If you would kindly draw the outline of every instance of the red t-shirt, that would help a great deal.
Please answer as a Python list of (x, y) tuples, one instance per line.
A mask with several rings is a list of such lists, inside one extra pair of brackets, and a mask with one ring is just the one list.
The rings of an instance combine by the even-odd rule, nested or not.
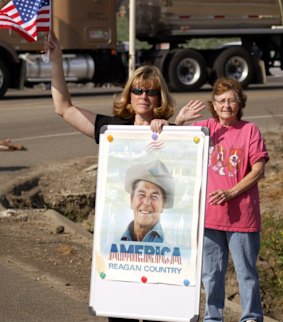
[[(213, 118), (207, 120), (195, 122), (194, 125), (207, 127), (210, 131), (210, 143), (208, 173), (207, 194), (218, 189), (230, 189), (249, 173), (252, 165), (260, 159), (265, 158), (266, 162), (270, 159), (265, 146), (264, 141), (258, 128), (255, 124), (241, 120), (232, 126), (224, 127)], [(205, 227), (218, 230), (244, 232), (253, 232), (260, 231), (261, 224), (258, 187), (256, 183), (250, 189), (238, 196), (220, 205), (210, 205), (207, 201), (206, 208), (206, 212)]]

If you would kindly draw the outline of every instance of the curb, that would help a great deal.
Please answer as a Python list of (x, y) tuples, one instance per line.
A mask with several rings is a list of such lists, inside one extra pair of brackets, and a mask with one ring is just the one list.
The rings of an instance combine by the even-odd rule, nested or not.
[(64, 226), (66, 234), (67, 233), (74, 233), (79, 235), (82, 237), (87, 239), (87, 240), (92, 242), (93, 238), (93, 235), (78, 224), (73, 222), (61, 214), (54, 210), (48, 210), (44, 213), (48, 219), (50, 224), (56, 228), (56, 227), (60, 225)]

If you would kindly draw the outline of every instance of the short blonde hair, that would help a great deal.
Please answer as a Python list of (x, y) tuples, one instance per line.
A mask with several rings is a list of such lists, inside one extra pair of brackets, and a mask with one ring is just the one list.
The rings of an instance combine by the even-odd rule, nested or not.
[(154, 118), (160, 118), (168, 120), (175, 112), (175, 102), (173, 98), (170, 94), (167, 85), (163, 76), (161, 72), (157, 67), (153, 66), (146, 65), (140, 67), (134, 71), (132, 75), (128, 80), (120, 96), (115, 96), (113, 104), (113, 115), (126, 119), (134, 119), (135, 113), (131, 105), (130, 99), (131, 93), (131, 89), (134, 87), (144, 87), (149, 88), (156, 89), (160, 91), (160, 106), (155, 107), (153, 111)]

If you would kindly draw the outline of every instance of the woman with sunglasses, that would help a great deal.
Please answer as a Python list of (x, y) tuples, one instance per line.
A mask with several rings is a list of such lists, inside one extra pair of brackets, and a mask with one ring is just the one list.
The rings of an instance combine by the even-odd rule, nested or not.
[[(98, 144), (100, 131), (103, 125), (150, 125), (152, 131), (159, 133), (164, 125), (169, 125), (168, 119), (172, 117), (175, 111), (175, 104), (174, 100), (170, 94), (166, 83), (159, 69), (153, 66), (143, 66), (134, 71), (132, 75), (127, 82), (121, 94), (114, 98), (113, 107), (113, 116), (100, 115), (73, 105), (64, 77), (62, 61), (62, 52), (58, 41), (54, 33), (51, 32), (48, 40), (45, 41), (45, 50), (49, 52), (52, 65), (52, 85), (51, 90), (56, 113), (75, 129), (88, 136), (95, 139)], [(206, 107), (201, 101), (191, 101), (188, 105), (191, 109), (186, 118), (190, 115), (190, 120), (193, 120), (201, 116), (200, 111)], [(120, 318), (109, 318), (110, 322), (128, 321)], [(130, 320), (134, 322), (139, 320)]]
[[(113, 116), (99, 115), (87, 110), (74, 106), (64, 78), (62, 59), (62, 52), (58, 41), (54, 33), (55, 32), (51, 32), (48, 40), (45, 41), (45, 50), (49, 51), (52, 64), (52, 85), (51, 90), (56, 113), (60, 116), (73, 127), (84, 134), (95, 139), (98, 144), (100, 130), (103, 125), (150, 125), (153, 132), (160, 132), (163, 126), (169, 124), (168, 119), (175, 113), (175, 104), (174, 100), (170, 94), (166, 83), (159, 69), (153, 66), (143, 66), (134, 71), (132, 75), (127, 82), (121, 94), (114, 97), (113, 108)], [(191, 120), (200, 117), (200, 111), (205, 107), (203, 103), (199, 101), (191, 101), (190, 106), (194, 108), (191, 113)]]

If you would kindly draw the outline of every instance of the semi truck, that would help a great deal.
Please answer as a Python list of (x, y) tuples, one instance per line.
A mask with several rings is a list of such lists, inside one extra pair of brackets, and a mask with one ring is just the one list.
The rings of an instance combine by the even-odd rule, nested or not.
[[(283, 15), (282, 10), (283, 0), (239, 0), (235, 1), (225, 0), (216, 1), (212, 0), (136, 0), (136, 39), (147, 42), (149, 48), (136, 50), (136, 65), (151, 64), (159, 67), (172, 91), (197, 91), (205, 84), (212, 84), (217, 77), (228, 76), (237, 78), (245, 88), (254, 83), (264, 83), (270, 67), (275, 65), (283, 70)], [(64, 58), (63, 63), (66, 82), (84, 83), (91, 82), (97, 85), (109, 83), (123, 86), (128, 76), (128, 68), (127, 51), (117, 41), (116, 8), (117, 4), (115, 0), (61, 0), (52, 2), (52, 27), (60, 41)], [(3, 97), (9, 88), (19, 89), (39, 83), (51, 82), (51, 64), (43, 61), (41, 55), (45, 33), (40, 33), (36, 42), (28, 42), (13, 30), (0, 29), (0, 97)], [(236, 39), (238, 43), (232, 43), (215, 48), (195, 48), (190, 45), (192, 39)]]
[[(137, 37), (141, 40), (146, 40), (155, 47), (148, 55), (148, 61), (152, 62), (161, 68), (172, 89), (176, 91), (188, 91), (198, 89), (207, 82), (211, 84), (219, 77), (230, 76), (238, 79), (245, 88), (252, 83), (264, 83), (270, 67), (277, 63), (279, 68), (283, 69), (283, 23), (282, 0), (239, 0), (235, 1), (225, 0), (218, 1), (212, 0), (201, 1), (197, 0), (186, 1), (186, 0), (164, 1), (153, 0), (149, 1), (140, 1), (141, 9), (137, 15)], [(186, 46), (186, 43), (196, 39), (212, 38), (223, 39), (230, 38), (237, 39), (237, 43), (210, 49), (199, 49)]]
[[(118, 51), (116, 27), (116, 0), (53, 0), (51, 20), (53, 29), (60, 42), (63, 53), (63, 63), (66, 81), (68, 82), (83, 83), (92, 82), (96, 84), (111, 83), (123, 84), (127, 76), (125, 65), (122, 55)], [(38, 40), (35, 42), (29, 42), (16, 32), (10, 29), (0, 29), (0, 97), (3, 97), (6, 92), (9, 88), (18, 89), (32, 86), (37, 83), (48, 83), (51, 79), (51, 62), (46, 63), (42, 56), (42, 52), (44, 48), (44, 39), (48, 33), (38, 32)], [(4, 1), (3, 5), (8, 1)]]

